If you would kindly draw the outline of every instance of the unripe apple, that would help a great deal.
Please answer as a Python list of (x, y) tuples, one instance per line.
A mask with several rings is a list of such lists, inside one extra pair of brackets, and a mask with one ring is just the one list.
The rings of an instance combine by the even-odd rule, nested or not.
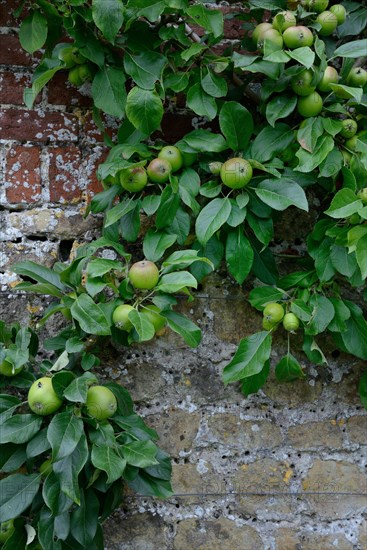
[(150, 163), (147, 168), (147, 173), (150, 180), (155, 183), (163, 183), (167, 182), (172, 171), (172, 166), (167, 160), (159, 158), (154, 158)]
[(260, 39), (261, 39), (263, 34), (265, 31), (273, 28), (272, 24), (265, 22), (266, 23), (261, 23), (255, 27), (255, 28), (252, 34), (252, 39), (255, 44), (257, 44), (259, 40)]
[(358, 127), (357, 122), (352, 119), (348, 118), (350, 119), (346, 119), (342, 120), (342, 129), (340, 132), (340, 136), (344, 138), (348, 139), (352, 137), (357, 133)]
[(367, 204), (367, 187), (364, 187), (364, 188), (358, 191), (357, 195), (360, 200), (365, 204)]
[(145, 169), (141, 166), (121, 171), (119, 175), (119, 180), (122, 187), (126, 190), (130, 192), (137, 192), (142, 190), (146, 185), (148, 181), (148, 177)]
[(356, 136), (355, 134), (354, 136), (350, 138), (345, 141), (344, 146), (348, 149), (352, 151), (355, 151), (357, 146), (358, 138), (357, 134)]
[(208, 167), (212, 175), (219, 175), (222, 167), (223, 163), (219, 161), (214, 161), (210, 163), (209, 163)]
[(56, 393), (53, 388), (51, 377), (41, 377), (34, 382), (31, 386), (28, 393), (28, 403), (30, 408), (35, 414), (43, 416), (51, 414), (60, 408), (63, 402)]
[(268, 322), (273, 324), (274, 325), (281, 321), (283, 319), (284, 315), (284, 310), (282, 305), (276, 302), (271, 302), (266, 305), (263, 311), (263, 316)]
[(142, 260), (144, 261), (137, 262), (132, 265), (128, 273), (129, 278), (130, 282), (134, 287), (138, 289), (149, 290), (153, 288), (157, 285), (159, 278), (159, 271), (156, 265), (152, 262), (147, 260)]
[(7, 521), (0, 523), (0, 544), (4, 543), (5, 542), (11, 537), (15, 530), (14, 525), (14, 520), (12, 519)]
[(317, 116), (322, 110), (323, 106), (323, 101), (321, 97), (317, 92), (314, 92), (309, 95), (304, 97), (299, 97), (297, 104), (297, 109), (300, 115), (306, 118)]
[(335, 4), (329, 8), (332, 13), (334, 13), (337, 18), (338, 26), (344, 23), (346, 19), (346, 10), (343, 5), (339, 4)]
[(283, 46), (283, 39), (281, 34), (275, 29), (271, 28), (271, 29), (265, 31), (259, 39), (257, 43), (257, 47), (260, 52), (264, 54), (264, 49), (265, 41), (270, 47), (271, 51), (280, 50)]
[(291, 85), (292, 89), (297, 95), (304, 96), (310, 95), (316, 89), (316, 85), (314, 83), (314, 72), (310, 69), (305, 69), (293, 77), (291, 81)]
[(115, 326), (128, 332), (132, 329), (133, 325), (128, 317), (129, 312), (134, 310), (133, 306), (126, 304), (121, 304), (116, 307), (113, 312), (112, 316), (112, 320)]
[(289, 27), (291, 26), (295, 26), (297, 22), (296, 18), (292, 12), (290, 11), (283, 11), (277, 14), (276, 14), (273, 20), (272, 24), (273, 28), (282, 33)]
[(178, 171), (183, 165), (183, 160), (181, 152), (177, 147), (173, 146), (164, 146), (158, 154), (158, 158), (163, 159), (169, 162), (172, 168), (172, 172)]
[(330, 84), (334, 84), (338, 83), (339, 78), (339, 74), (335, 68), (331, 66), (327, 66), (322, 77), (322, 78), (317, 87), (319, 91), (324, 92), (329, 92), (333, 91), (331, 89)]
[(117, 407), (117, 402), (116, 398), (114, 394), (109, 388), (102, 386), (97, 385), (89, 387), (87, 394), (86, 406), (89, 415), (100, 421), (106, 420), (115, 414)]
[(283, 34), (283, 39), (286, 46), (291, 49), (294, 49), (307, 46), (312, 46), (314, 39), (312, 31), (308, 28), (304, 26), (301, 25), (297, 26), (292, 26), (286, 29)]
[(299, 327), (299, 320), (297, 316), (292, 313), (288, 313), (284, 315), (283, 322), (283, 326), (287, 332), (296, 332)]
[(319, 13), (324, 11), (328, 6), (329, 2), (329, 0), (308, 0), (307, 3), (307, 7), (310, 11), (314, 11)]
[(233, 189), (238, 189), (243, 187), (247, 185), (251, 179), (253, 173), (251, 164), (246, 160), (242, 158), (236, 157), (226, 161), (221, 168), (220, 176), (223, 184)]
[(12, 377), (16, 375), (22, 371), (24, 367), (24, 365), (21, 366), (16, 368), (13, 367), (12, 363), (11, 363), (5, 359), (0, 364), (0, 374), (7, 377)]
[(156, 305), (152, 304), (142, 306), (141, 312), (153, 325), (156, 332), (160, 331), (166, 324), (166, 318), (160, 315), (160, 309)]
[(316, 21), (321, 25), (321, 29), (319, 31), (320, 36), (328, 36), (332, 34), (335, 30), (338, 24), (336, 15), (330, 11), (324, 11), (317, 16)]
[(361, 67), (356, 67), (352, 68), (347, 77), (347, 84), (353, 87), (362, 87), (366, 84), (367, 80), (367, 71)]

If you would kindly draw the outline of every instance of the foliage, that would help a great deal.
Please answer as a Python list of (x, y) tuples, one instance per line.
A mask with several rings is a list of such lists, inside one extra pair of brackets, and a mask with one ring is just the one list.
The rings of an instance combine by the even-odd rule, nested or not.
[[(367, 298), (367, 174), (366, 73), (362, 67), (367, 51), (365, 8), (360, 3), (343, 1), (347, 16), (328, 27), (307, 1), (274, 0), (264, 3), (253, 0), (243, 4), (247, 9), (230, 15), (242, 23), (246, 36), (218, 54), (216, 47), (223, 38), (224, 19), (221, 11), (183, 0), (161, 2), (154, 0), (60, 0), (53, 2), (39, 0), (33, 3), (20, 28), (20, 43), (31, 53), (43, 47), (43, 56), (23, 99), (30, 108), (39, 92), (58, 71), (68, 71), (69, 82), (92, 96), (94, 118), (111, 150), (97, 172), (105, 190), (94, 197), (88, 211), (104, 215), (102, 238), (80, 247), (71, 262), (48, 269), (27, 261), (13, 269), (26, 280), (16, 289), (50, 295), (56, 298), (41, 322), (60, 310), (71, 322), (70, 326), (47, 344), (59, 355), (55, 368), (69, 370), (76, 365), (84, 382), (98, 364), (98, 346), (108, 338), (118, 345), (153, 339), (156, 329), (143, 308), (153, 303), (170, 328), (182, 335), (188, 345), (195, 346), (200, 343), (200, 331), (191, 321), (173, 311), (178, 291), (188, 296), (212, 270), (224, 265), (237, 283), (254, 282), (248, 301), (261, 313), (270, 304), (281, 304), (285, 315), (274, 323), (264, 314), (263, 330), (242, 339), (236, 353), (223, 372), (224, 383), (239, 382), (245, 396), (259, 390), (268, 378), (274, 330), (285, 330), (288, 336), (288, 351), (275, 367), (277, 381), (286, 382), (305, 377), (298, 352), (290, 348), (300, 342), (306, 358), (315, 365), (328, 363), (323, 348), (327, 334), (342, 351), (367, 360), (367, 325), (362, 309), (350, 296)], [(295, 271), (279, 262), (274, 245), (274, 223), (282, 223), (281, 213), (289, 207), (318, 216), (299, 257), (291, 256)], [(174, 144), (177, 163), (161, 178), (153, 171), (151, 161), (162, 157), (165, 144), (158, 134), (165, 112), (179, 101), (200, 120), (201, 125)], [(129, 283), (130, 247), (141, 246), (145, 259), (160, 263), (160, 279), (152, 291), (138, 291)], [(131, 306), (127, 327), (115, 326), (112, 314), (121, 303)], [(102, 125), (106, 114), (121, 120), (116, 139), (109, 138)], [(366, 372), (358, 385), (362, 403), (366, 406)], [(265, 18), (273, 22), (276, 28), (265, 30), (257, 27)], [(290, 239), (298, 237), (298, 222), (290, 228)], [(241, 164), (246, 159), (246, 179), (241, 178)], [(51, 507), (41, 518), (48, 525)]]

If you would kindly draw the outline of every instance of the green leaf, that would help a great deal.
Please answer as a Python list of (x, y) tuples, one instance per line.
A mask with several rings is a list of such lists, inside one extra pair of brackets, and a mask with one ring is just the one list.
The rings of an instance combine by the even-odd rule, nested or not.
[(92, 464), (97, 468), (106, 472), (107, 476), (107, 483), (109, 484), (121, 478), (126, 466), (126, 460), (124, 459), (112, 448), (110, 446), (104, 445), (99, 446), (93, 445), (92, 449), (91, 458)]
[(37, 525), (38, 531), (38, 538), (42, 548), (46, 548), (49, 550), (62, 550), (61, 541), (56, 539), (55, 534), (55, 518), (47, 508), (45, 505), (40, 511), (39, 520)]
[(334, 339), (341, 348), (348, 353), (352, 354), (362, 359), (367, 360), (367, 324), (362, 312), (361, 308), (352, 302), (344, 300), (345, 305), (349, 308), (351, 315), (349, 319), (345, 321), (346, 325), (346, 330), (340, 333), (334, 333), (333, 335)]
[(247, 149), (253, 130), (253, 119), (251, 113), (243, 106), (239, 103), (234, 101), (228, 101), (224, 103), (219, 115), (219, 122), (220, 128), (227, 141), (229, 147), (235, 151)]
[[(208, 47), (203, 44), (195, 43), (188, 48), (181, 52), (180, 57), (185, 61), (189, 61), (192, 57), (196, 56), (202, 52)], [(187, 82), (188, 84), (188, 79)]]
[(116, 424), (121, 428), (127, 433), (141, 440), (157, 440), (158, 436), (157, 432), (146, 425), (140, 416), (135, 413), (121, 417), (114, 415), (112, 420)]
[(362, 376), (359, 381), (358, 390), (361, 401), (366, 410), (367, 408), (367, 370)]
[(258, 310), (262, 311), (267, 303), (276, 302), (283, 300), (285, 293), (278, 288), (270, 286), (264, 286), (252, 289), (249, 294), (249, 303)]
[(155, 334), (155, 330), (153, 325), (150, 320), (146, 318), (146, 316), (136, 310), (132, 310), (128, 315), (129, 320), (131, 321), (138, 336), (138, 340), (139, 342), (151, 340)]
[(33, 458), (37, 456), (50, 449), (50, 444), (47, 438), (47, 428), (43, 428), (42, 430), (38, 431), (32, 439), (28, 443), (26, 449), (26, 453), (28, 458)]
[(46, 40), (48, 31), (47, 20), (43, 14), (39, 10), (35, 10), (21, 22), (19, 30), (19, 38), (21, 45), (27, 52), (31, 54), (43, 47)]
[(323, 332), (328, 326), (334, 317), (335, 311), (332, 303), (329, 299), (324, 296), (316, 294), (312, 296), (309, 301), (309, 304), (312, 308), (312, 315), (311, 319), (305, 326), (305, 331), (307, 335), (316, 335)]
[(154, 231), (154, 229), (149, 229), (146, 233), (144, 238), (143, 245), (143, 249), (144, 257), (150, 261), (155, 262), (161, 258), (166, 250), (172, 246), (175, 242), (178, 235), (168, 234), (162, 231)]
[(24, 510), (26, 510), (33, 500), (38, 491), (41, 480), (41, 474), (33, 474), (29, 475), (17, 474), (8, 476), (4, 479), (0, 480), (0, 511), (1, 523), (17, 517), (21, 515)]
[(263, 331), (251, 335), (241, 340), (238, 348), (233, 358), (229, 364), (224, 367), (222, 378), (225, 384), (236, 381), (258, 374), (264, 367), (265, 363), (269, 360), (271, 349), (272, 338), (268, 332)]
[(117, 34), (121, 27), (123, 22), (123, 5), (121, 0), (93, 0), (92, 5), (92, 14), (94, 22), (108, 41), (113, 43)]
[(126, 110), (126, 115), (129, 120), (134, 126), (145, 134), (150, 135), (155, 130), (159, 128), (163, 114), (163, 106), (160, 98), (156, 91), (144, 90), (136, 86), (129, 92), (127, 97)]
[(274, 127), (277, 120), (289, 116), (294, 110), (296, 106), (297, 100), (297, 96), (290, 97), (278, 95), (272, 99), (267, 103), (266, 110), (266, 118), (271, 126)]
[(333, 319), (328, 326), (328, 330), (334, 332), (342, 332), (346, 330), (346, 326), (345, 321), (351, 317), (351, 313), (349, 309), (345, 304), (343, 300), (335, 298), (329, 298), (329, 299), (333, 305), (335, 311), (335, 315)]
[(99, 511), (99, 501), (93, 489), (88, 489), (80, 492), (80, 505), (72, 511), (70, 521), (70, 527), (71, 533), (75, 540), (84, 548), (88, 548), (92, 544), (97, 531)]
[(344, 160), (341, 152), (337, 149), (333, 149), (328, 155), (325, 160), (321, 163), (319, 177), (324, 177), (329, 178), (337, 175), (340, 171), (343, 165)]
[(88, 334), (105, 335), (109, 335), (111, 332), (109, 323), (102, 309), (95, 303), (91, 297), (86, 294), (81, 294), (74, 302), (71, 308), (72, 315), (79, 323), (81, 328)]
[(267, 126), (260, 131), (251, 145), (251, 157), (262, 163), (270, 160), (278, 153), (285, 151), (294, 140), (294, 133), (288, 125), (282, 123), (274, 124), (274, 128)]
[(10, 443), (2, 445), (0, 459), (0, 472), (10, 473), (15, 471), (23, 465), (27, 458), (25, 447), (26, 446)]
[(164, 56), (156, 52), (148, 50), (144, 50), (135, 55), (126, 52), (124, 56), (124, 67), (127, 74), (131, 76), (135, 83), (141, 88), (145, 90), (153, 90), (157, 81), (161, 80), (163, 70), (167, 62), (167, 58)]
[(216, 198), (206, 205), (201, 211), (196, 220), (195, 228), (197, 237), (200, 243), (206, 244), (216, 231), (222, 227), (227, 220), (231, 212), (231, 204), (228, 198)]
[(177, 239), (177, 243), (181, 245), (185, 244), (185, 243), (190, 231), (191, 220), (190, 219), (190, 215), (186, 212), (180, 207), (178, 207), (175, 217), (171, 224), (167, 228), (166, 226), (166, 231), (174, 235)]
[(325, 212), (328, 216), (335, 218), (346, 218), (361, 209), (363, 205), (361, 201), (352, 190), (346, 188), (338, 191), (334, 196), (331, 203), (329, 208)]
[(121, 68), (104, 65), (97, 73), (93, 79), (92, 88), (92, 94), (94, 105), (106, 113), (117, 118), (122, 118), (125, 113), (125, 105), (127, 109), (127, 102), (125, 86), (125, 76), (124, 72)]
[(158, 230), (167, 227), (173, 223), (175, 216), (180, 204), (180, 198), (178, 194), (174, 192), (171, 186), (166, 186), (161, 195), (161, 202), (156, 214), (156, 219), (155, 224)]
[(301, 148), (296, 154), (299, 160), (299, 164), (294, 170), (305, 173), (313, 171), (317, 167), (322, 163), (335, 146), (334, 141), (332, 137), (328, 135), (322, 135), (317, 141), (314, 152), (311, 153)]
[(348, 58), (355, 58), (362, 57), (366, 55), (367, 47), (367, 39), (355, 40), (357, 41), (348, 42), (338, 47), (334, 52), (332, 58), (339, 57), (337, 56)]
[(174, 293), (179, 291), (186, 287), (190, 287), (197, 288), (197, 282), (196, 278), (187, 271), (177, 271), (170, 273), (166, 274), (161, 277), (155, 289), (156, 292), (170, 293)]
[(344, 23), (337, 27), (337, 34), (339, 38), (344, 38), (344, 37), (353, 35), (356, 36), (360, 35), (366, 26), (367, 24), (367, 14), (365, 6), (361, 5), (358, 9), (348, 13), (348, 15)]
[(45, 502), (47, 506), (52, 512), (56, 516), (57, 516), (66, 512), (69, 510), (73, 503), (72, 499), (68, 498), (61, 490), (60, 483), (58, 478), (54, 472), (52, 471), (46, 478), (43, 485), (42, 491), (42, 495)]
[(97, 383), (97, 379), (96, 376), (88, 372), (74, 379), (66, 388), (63, 393), (65, 398), (69, 401), (79, 403), (86, 403), (87, 397), (87, 393), (89, 386), (93, 383)]
[(223, 17), (222, 13), (218, 10), (209, 9), (205, 7), (201, 4), (197, 4), (186, 9), (186, 14), (194, 20), (195, 24), (201, 26), (209, 33), (213, 34), (214, 38), (217, 38), (223, 34)]
[(139, 471), (138, 475), (132, 480), (128, 481), (129, 487), (139, 494), (161, 498), (169, 498), (174, 494), (172, 488), (170, 481), (158, 479), (148, 474), (144, 471)]
[(83, 433), (76, 446), (72, 452), (60, 460), (57, 460), (53, 465), (53, 469), (59, 480), (61, 492), (67, 496), (77, 504), (80, 505), (80, 487), (78, 477), (83, 468), (88, 460), (89, 454), (87, 440)]
[(200, 130), (195, 130), (186, 135), (183, 139), (176, 143), (176, 146), (183, 152), (221, 152), (227, 149), (228, 147), (224, 138), (221, 134), (216, 134), (204, 129), (198, 129)]
[(207, 69), (207, 73), (201, 81), (201, 85), (204, 91), (209, 95), (213, 97), (218, 98), (222, 97), (226, 95), (228, 91), (228, 86), (226, 80), (221, 77), (217, 75), (209, 69)]
[(13, 443), (20, 444), (29, 441), (39, 430), (42, 423), (42, 418), (39, 416), (31, 414), (18, 414), (9, 418), (1, 425), (0, 434), (0, 444), (9, 443)]
[(151, 441), (135, 441), (122, 446), (121, 445), (121, 450), (124, 457), (127, 463), (140, 468), (144, 468), (158, 464), (158, 462), (155, 458), (158, 450), (157, 446)]
[(276, 210), (284, 210), (290, 206), (293, 205), (303, 210), (308, 211), (308, 202), (304, 191), (293, 179), (284, 178), (280, 180), (276, 180), (268, 179), (261, 181), (255, 191), (256, 195), (266, 204)]
[(200, 328), (191, 321), (182, 315), (172, 311), (165, 311), (160, 314), (167, 319), (167, 323), (170, 328), (175, 332), (181, 335), (184, 339), (184, 340), (190, 347), (195, 348), (198, 346), (201, 340), (201, 332)]
[(353, 98), (358, 103), (362, 103), (363, 92), (362, 88), (348, 86), (340, 84), (332, 84), (331, 82), (330, 87), (335, 94), (339, 97), (344, 99)]
[(109, 382), (104, 385), (107, 387), (113, 392), (117, 400), (118, 405), (117, 410), (118, 413), (124, 416), (130, 416), (133, 412), (133, 402), (131, 397), (128, 391), (119, 384), (115, 382)]
[(273, 238), (274, 234), (274, 230), (273, 221), (271, 218), (262, 218), (255, 216), (251, 212), (247, 212), (246, 220), (250, 227), (256, 236), (257, 240), (266, 246), (267, 246)]
[(298, 130), (297, 135), (297, 140), (303, 149), (311, 153), (315, 150), (319, 137), (324, 134), (324, 129), (323, 122), (321, 117), (312, 117), (305, 120), (303, 126)]
[(299, 299), (291, 302), (290, 307), (290, 311), (296, 315), (301, 321), (305, 322), (309, 322), (311, 318), (312, 314), (312, 310), (303, 300)]
[(147, 216), (152, 216), (157, 210), (160, 204), (161, 199), (161, 195), (148, 195), (143, 198), (142, 203), (142, 207)]
[(129, 199), (119, 203), (110, 210), (107, 213), (105, 221), (105, 228), (109, 227), (118, 221), (124, 216), (130, 212), (136, 207), (137, 201), (132, 199)]
[(277, 265), (276, 265), (273, 254), (271, 252), (268, 248), (264, 248), (258, 240), (250, 235), (249, 239), (251, 243), (254, 253), (254, 258), (252, 270), (256, 277), (257, 277), (264, 283), (272, 285), (276, 283), (278, 275)]
[(315, 58), (315, 54), (311, 48), (307, 47), (300, 47), (302, 48), (297, 48), (293, 50), (287, 50), (287, 55), (299, 62), (302, 65), (309, 69), (313, 66)]
[(52, 270), (35, 262), (31, 261), (23, 261), (16, 264), (12, 266), (12, 271), (22, 276), (24, 276), (41, 283), (51, 284), (52, 285), (60, 290), (65, 291), (66, 287), (61, 283), (59, 274)]
[(210, 273), (215, 269), (219, 267), (224, 256), (224, 246), (220, 239), (214, 234), (205, 245), (201, 245), (198, 241), (195, 241), (192, 246), (197, 251), (200, 256), (207, 258), (211, 263), (211, 265), (201, 262), (197, 262), (190, 266), (190, 270), (191, 272), (199, 282), (206, 276)]
[(210, 120), (214, 119), (217, 113), (217, 105), (215, 99), (209, 95), (204, 91), (199, 83), (197, 83), (190, 87), (187, 93), (187, 97), (186, 101), (187, 107), (193, 110), (197, 115), (206, 117)]
[(242, 284), (250, 272), (253, 263), (254, 253), (250, 243), (244, 234), (242, 226), (235, 231), (228, 232), (226, 243), (226, 260), (229, 272), (234, 277), (238, 284)]
[(52, 459), (54, 462), (64, 458), (72, 454), (72, 453), (77, 446), (84, 432), (84, 428), (82, 419), (77, 417), (72, 413), (68, 412), (63, 412), (54, 416), (48, 427), (47, 436), (52, 449)]
[(367, 235), (364, 235), (364, 236), (360, 238), (357, 244), (356, 249), (356, 257), (358, 265), (360, 269), (362, 278), (365, 279), (367, 278)]
[(117, 260), (113, 260), (102, 258), (95, 258), (90, 261), (87, 266), (87, 274), (91, 277), (98, 277), (106, 274), (114, 270), (123, 270), (124, 268), (123, 264)]
[(298, 361), (292, 354), (289, 353), (281, 359), (275, 367), (275, 373), (276, 379), (280, 382), (290, 382), (299, 379), (305, 378), (305, 375)]
[(25, 104), (28, 109), (31, 109), (37, 96), (44, 87), (53, 77), (58, 71), (64, 68), (61, 66), (57, 66), (51, 69), (46, 70), (39, 76), (32, 81), (32, 88), (25, 88), (23, 94), (23, 99)]
[(247, 377), (241, 381), (241, 390), (245, 397), (253, 393), (256, 393), (265, 383), (268, 377), (270, 370), (270, 361), (266, 361), (262, 370), (258, 373), (254, 375)]

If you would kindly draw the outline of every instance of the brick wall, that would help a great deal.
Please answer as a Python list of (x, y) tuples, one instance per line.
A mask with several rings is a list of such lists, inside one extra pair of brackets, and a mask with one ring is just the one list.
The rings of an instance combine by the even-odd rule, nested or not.
[[(203, 342), (197, 350), (188, 349), (177, 336), (168, 332), (156, 341), (127, 350), (106, 350), (101, 375), (119, 381), (131, 391), (139, 411), (161, 435), (161, 446), (173, 456), (175, 497), (163, 502), (128, 495), (122, 507), (105, 525), (108, 550), (261, 550), (367, 550), (366, 512), (367, 417), (357, 398), (358, 379), (366, 364), (328, 348), (329, 366), (316, 369), (298, 355), (308, 375), (308, 380), (281, 386), (272, 378), (258, 395), (244, 399), (235, 384), (225, 388), (219, 375), (242, 337), (260, 328), (261, 319), (246, 303), (244, 293), (227, 281), (214, 276), (207, 281), (195, 303), (182, 307), (203, 329)], [(99, 187), (94, 170), (106, 153), (101, 135), (92, 122), (89, 99), (67, 84), (60, 73), (45, 90), (32, 110), (26, 110), (22, 100), (23, 87), (28, 84), (34, 60), (20, 48), (11, 10), (15, 3), (9, 0), (0, 0), (0, 167), (0, 309), (9, 321), (37, 319), (46, 304), (36, 296), (13, 297), (9, 289), (15, 278), (11, 271), (11, 264), (22, 259), (33, 259), (51, 266), (57, 258), (66, 259), (73, 242), (98, 234), (99, 218), (83, 217), (86, 202)], [(173, 141), (192, 128), (190, 117), (169, 115), (164, 119), (163, 130), (167, 139)], [(226, 23), (226, 37), (235, 40), (243, 30), (229, 19)], [(279, 337), (273, 359), (274, 363), (287, 344)], [(237, 5), (223, 7), (226, 14)]]

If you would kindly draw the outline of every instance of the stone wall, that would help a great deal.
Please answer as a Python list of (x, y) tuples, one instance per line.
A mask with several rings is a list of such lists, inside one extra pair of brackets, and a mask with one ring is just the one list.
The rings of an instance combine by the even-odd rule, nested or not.
[[(244, 399), (237, 385), (224, 386), (221, 380), (222, 369), (234, 353), (241, 338), (260, 328), (261, 318), (246, 302), (247, 289), (241, 290), (226, 278), (215, 275), (206, 280), (193, 304), (182, 303), (181, 308), (203, 329), (203, 342), (196, 350), (188, 348), (178, 336), (168, 331), (154, 342), (124, 350), (107, 350), (100, 375), (119, 381), (128, 388), (137, 404), (138, 411), (160, 435), (160, 445), (173, 456), (173, 481), (175, 496), (166, 502), (127, 493), (123, 506), (105, 524), (107, 550), (256, 550), (263, 549), (290, 550), (367, 549), (367, 480), (367, 416), (357, 397), (358, 378), (366, 365), (361, 361), (342, 354), (328, 346), (328, 367), (316, 368), (305, 361), (299, 341), (293, 348), (307, 374), (306, 381), (280, 385), (272, 376), (260, 393)], [(22, 103), (22, 88), (28, 83), (34, 61), (21, 50), (16, 35), (16, 22), (10, 17), (14, 1), (0, 0), (0, 137), (1, 141), (0, 208), (0, 309), (8, 320), (36, 320), (45, 306), (44, 301), (34, 296), (15, 297), (10, 290), (16, 278), (11, 271), (11, 264), (22, 259), (33, 259), (51, 266), (56, 259), (66, 260), (76, 241), (98, 234), (99, 218), (83, 217), (87, 201), (99, 187), (94, 170), (106, 153), (102, 136), (92, 123), (88, 98), (67, 85), (61, 75), (45, 89), (33, 110), (27, 110)], [(272, 365), (280, 357), (286, 346), (284, 335), (277, 333)], [(174, 127), (175, 133), (189, 131), (192, 121), (182, 116)], [(163, 127), (169, 140), (178, 139), (170, 130), (173, 121), (167, 118)], [(240, 30), (227, 22), (227, 36), (234, 39)]]

